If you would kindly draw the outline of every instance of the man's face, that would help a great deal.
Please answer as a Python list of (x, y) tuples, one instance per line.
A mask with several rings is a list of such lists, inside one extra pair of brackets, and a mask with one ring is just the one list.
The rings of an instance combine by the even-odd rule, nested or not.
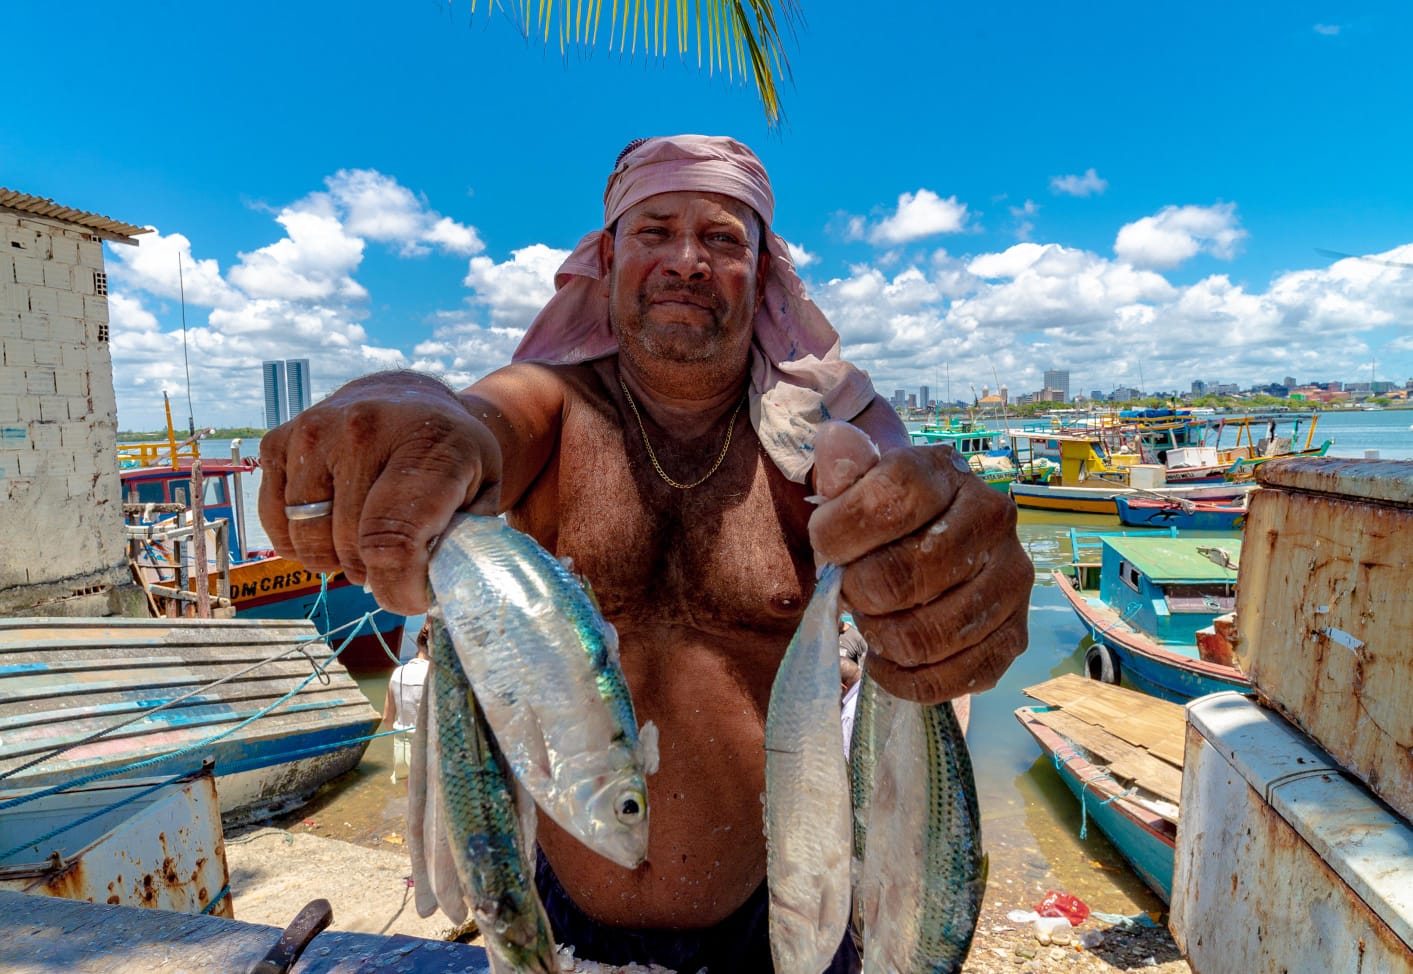
[(762, 297), (768, 256), (763, 253), (758, 216), (745, 202), (713, 193), (675, 192), (652, 196), (626, 211), (618, 221), (615, 235), (604, 234), (601, 253), (609, 289), (610, 317), (617, 338), (628, 350), (679, 363), (707, 361), (733, 354), (746, 358), (752, 333), (752, 320)]

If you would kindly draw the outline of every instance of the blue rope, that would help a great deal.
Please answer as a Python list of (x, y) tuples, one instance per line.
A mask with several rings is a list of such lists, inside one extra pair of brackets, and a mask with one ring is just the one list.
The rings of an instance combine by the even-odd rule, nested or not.
[[(317, 678), (324, 682), (328, 681), (325, 668), (310, 658), (315, 671), (290, 691), (271, 704), (226, 730), (200, 741), (163, 755), (159, 755), (130, 764), (80, 777), (74, 780), (0, 803), (0, 812), (63, 791), (107, 778), (153, 766), (206, 747), (242, 729), (280, 706), (296, 695)], [(352, 623), (352, 632), (332, 654), (327, 662), (332, 662), (351, 642), (358, 629), (371, 618), (371, 612)], [(298, 646), (313, 640), (299, 640)], [(142, 716), (150, 716), (159, 707)], [(61, 748), (57, 753), (61, 753), (69, 748)]]
[(219, 903), (229, 895), (230, 891), (229, 882), (219, 890), (214, 898), (200, 911), (202, 915), (209, 915)]
[[(1106, 780), (1118, 785), (1118, 781), (1105, 771), (1097, 771), (1097, 773), (1081, 781), (1080, 795), (1082, 818), (1079, 838), (1083, 841), (1087, 839), (1087, 811), (1086, 792), (1092, 783)], [(1070, 757), (1083, 757), (1075, 747), (1067, 745), (1056, 749), (1053, 755), (1053, 762), (1057, 771), (1061, 770), (1061, 765)], [(1125, 798), (1135, 793), (1136, 787), (1130, 788), (1101, 801), (1099, 807), (1103, 807), (1120, 798)]]
[(1091, 631), (1093, 640), (1100, 643), (1102, 635), (1118, 625), (1126, 621), (1129, 617), (1137, 612), (1142, 606), (1142, 602), (1134, 601), (1127, 605), (1124, 612), (1113, 622), (1100, 629), (1095, 628), (1091, 625)]

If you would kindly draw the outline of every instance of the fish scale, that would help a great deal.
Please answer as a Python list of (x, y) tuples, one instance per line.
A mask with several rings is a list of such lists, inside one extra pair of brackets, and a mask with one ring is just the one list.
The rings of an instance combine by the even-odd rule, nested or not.
[(428, 572), (436, 607), (491, 730), (517, 781), (553, 820), (595, 852), (628, 869), (639, 866), (647, 854), (648, 820), (645, 775), (655, 772), (657, 763), (656, 728), (649, 722), (640, 731), (619, 662), (617, 635), (573, 573), (535, 541), (498, 518), (457, 515), (433, 552)]
[(480, 930), (493, 957), (513, 971), (558, 974), (554, 942), (547, 916), (534, 888), (526, 840), (522, 834), (512, 780), (442, 624), (433, 619), (431, 638), (433, 673), (430, 680), (435, 705), (441, 797), (452, 858)]
[[(862, 928), (864, 971), (869, 974), (956, 974), (968, 954), (979, 916), (988, 871), (980, 836), (980, 820), (974, 778), (965, 739), (950, 701), (931, 706), (899, 701), (871, 710), (873, 720), (891, 710), (885, 748), (876, 752), (872, 792), (866, 806), (867, 826), (862, 869), (858, 879), (856, 918)], [(880, 688), (860, 687), (860, 701), (866, 692), (887, 696)]]
[(842, 571), (836, 566), (824, 567), (798, 629), (787, 649), (772, 686), (765, 729), (767, 874), (771, 949), (777, 974), (817, 974), (829, 964), (847, 932), (850, 906), (850, 812), (847, 774), (840, 735), (839, 714), (838, 605)]

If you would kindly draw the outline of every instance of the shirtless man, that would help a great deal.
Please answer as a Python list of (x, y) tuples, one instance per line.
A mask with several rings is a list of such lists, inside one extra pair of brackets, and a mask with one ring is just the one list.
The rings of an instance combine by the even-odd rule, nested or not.
[[(750, 150), (729, 139), (686, 136), (635, 143), (620, 158), (606, 191), (604, 232), (586, 238), (560, 271), (558, 292), (526, 336), (515, 362), (456, 394), (432, 378), (405, 372), (359, 378), (263, 439), (260, 515), (276, 548), (314, 570), (343, 569), (392, 612), (425, 611), (428, 547), (458, 508), (506, 517), (586, 576), (620, 638), (622, 664), (639, 720), (661, 728), (661, 767), (649, 781), (652, 820), (648, 861), (631, 872), (598, 857), (541, 816), (539, 885), (557, 937), (591, 960), (653, 962), (687, 971), (771, 971), (763, 881), (764, 722), (772, 679), (824, 561), (845, 564), (843, 598), (869, 641), (869, 673), (899, 697), (932, 702), (990, 688), (1024, 647), (1032, 569), (1016, 537), (1014, 507), (976, 478), (948, 447), (911, 447), (901, 422), (859, 371), (839, 359), (837, 337), (804, 293), (780, 239), (768, 230), (774, 204), (764, 170)], [(858, 969), (847, 936), (832, 971)], [(309, 505), (332, 498), (331, 514)]]

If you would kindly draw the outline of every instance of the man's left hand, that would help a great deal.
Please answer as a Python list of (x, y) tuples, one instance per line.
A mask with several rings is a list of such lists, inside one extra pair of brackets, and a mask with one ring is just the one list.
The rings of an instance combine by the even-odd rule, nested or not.
[(827, 422), (816, 438), (816, 490), (826, 499), (811, 516), (808, 529), (817, 560), (845, 566), (842, 595), (869, 644), (868, 674), (890, 693), (903, 699), (933, 703), (991, 688), (1027, 644), (1027, 612), (1035, 571), (1017, 536), (1014, 502), (972, 473), (965, 460), (949, 446), (896, 447), (880, 455), (866, 433), (847, 423)]

